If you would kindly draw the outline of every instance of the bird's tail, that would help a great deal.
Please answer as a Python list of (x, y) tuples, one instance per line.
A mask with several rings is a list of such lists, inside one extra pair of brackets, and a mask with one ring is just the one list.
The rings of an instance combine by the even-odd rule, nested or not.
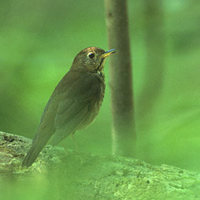
[(37, 137), (33, 140), (33, 141), (32, 145), (30, 149), (22, 162), (22, 167), (27, 167), (31, 166), (33, 162), (34, 162), (41, 151), (46, 144), (48, 140), (46, 140), (43, 138), (42, 140)]

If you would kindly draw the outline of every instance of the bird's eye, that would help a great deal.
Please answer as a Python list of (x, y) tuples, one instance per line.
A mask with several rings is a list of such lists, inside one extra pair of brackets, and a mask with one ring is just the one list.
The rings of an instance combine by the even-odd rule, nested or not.
[(88, 56), (89, 58), (93, 59), (95, 56), (95, 54), (93, 53), (89, 53)]

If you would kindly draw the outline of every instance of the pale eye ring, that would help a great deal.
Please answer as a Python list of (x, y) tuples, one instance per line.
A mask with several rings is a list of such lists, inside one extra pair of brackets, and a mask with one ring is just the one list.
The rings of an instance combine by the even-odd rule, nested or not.
[(87, 56), (91, 59), (93, 59), (95, 57), (95, 53), (91, 52), (90, 53), (89, 52)]

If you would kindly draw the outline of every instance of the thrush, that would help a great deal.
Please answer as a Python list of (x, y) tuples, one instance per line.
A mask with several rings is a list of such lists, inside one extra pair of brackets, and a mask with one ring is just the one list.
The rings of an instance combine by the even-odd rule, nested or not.
[(63, 77), (54, 90), (45, 108), (36, 134), (32, 142), (32, 146), (23, 160), (22, 165), (27, 167), (31, 166), (48, 141), (51, 145), (56, 145), (62, 140), (69, 135), (74, 133), (78, 130), (83, 128), (89, 125), (94, 119), (98, 113), (104, 97), (105, 86), (104, 79), (104, 75), (103, 71), (105, 58), (115, 52), (114, 48), (108, 51), (95, 47), (90, 47), (84, 49), (77, 54), (68, 73)]

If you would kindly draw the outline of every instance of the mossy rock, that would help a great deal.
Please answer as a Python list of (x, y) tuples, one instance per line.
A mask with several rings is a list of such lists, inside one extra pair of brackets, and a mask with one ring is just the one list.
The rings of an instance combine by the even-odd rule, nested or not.
[[(62, 148), (47, 146), (42, 152), (32, 167), (25, 169), (20, 167), (22, 160), (30, 146), (32, 140), (19, 136), (0, 132), (0, 191), (12, 176), (12, 180), (9, 184), (9, 188), (13, 189), (14, 199), (25, 199), (32, 194), (35, 199), (42, 200), (46, 199), (73, 200), (89, 199), (94, 200), (151, 200), (155, 199), (170, 200), (200, 200), (200, 174), (192, 172), (175, 167), (166, 165), (156, 166), (151, 165), (139, 160), (128, 158), (113, 156), (98, 156), (79, 153), (71, 151), (66, 152)], [(21, 190), (27, 191), (21, 197), (17, 196)], [(1, 193), (6, 200), (4, 189)], [(18, 174), (17, 178), (13, 182), (13, 177)], [(16, 187), (19, 191), (16, 192)]]

